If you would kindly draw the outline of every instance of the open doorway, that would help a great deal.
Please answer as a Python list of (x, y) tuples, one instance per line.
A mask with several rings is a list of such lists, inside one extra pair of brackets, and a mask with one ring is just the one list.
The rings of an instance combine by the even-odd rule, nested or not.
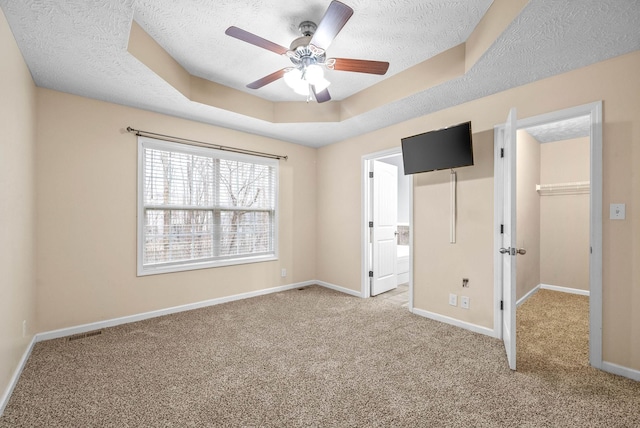
[(401, 148), (396, 148), (363, 156), (362, 161), (363, 180), (362, 229), (362, 297), (373, 297), (384, 299), (412, 310), (413, 305), (412, 264), (411, 252), (412, 242), (412, 194), (413, 180), (404, 174)]
[(516, 194), (516, 225), (517, 247), (526, 249), (526, 256), (517, 258), (516, 279), (517, 320), (516, 325), (518, 366), (524, 370), (551, 370), (555, 367), (572, 367), (589, 366), (589, 251), (590, 159), (590, 116), (585, 115), (576, 118), (559, 120), (517, 130)]
[(494, 266), (496, 306), (494, 326), (504, 341), (510, 368), (516, 370), (516, 299), (517, 289), (516, 260), (525, 257), (526, 248), (518, 248), (516, 209), (516, 151), (516, 131), (541, 126), (549, 126), (569, 120), (581, 121), (584, 116), (588, 117), (589, 141), (589, 195), (588, 272), (589, 294), (588, 345), (589, 365), (598, 368), (602, 368), (602, 102), (588, 104), (525, 119), (517, 120), (515, 109), (512, 109), (506, 123), (495, 127), (495, 201), (495, 230), (494, 234), (495, 250)]

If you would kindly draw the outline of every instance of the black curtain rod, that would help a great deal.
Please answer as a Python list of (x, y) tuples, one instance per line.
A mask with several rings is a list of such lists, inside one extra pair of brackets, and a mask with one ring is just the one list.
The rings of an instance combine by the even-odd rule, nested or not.
[(150, 132), (141, 130), (137, 130), (130, 127), (125, 128), (129, 133), (133, 133), (138, 136), (146, 136), (168, 141), (203, 147), (211, 147), (219, 150), (251, 155), (274, 159), (283, 159), (288, 160), (288, 156), (267, 153), (219, 145), (212, 143), (199, 141)]

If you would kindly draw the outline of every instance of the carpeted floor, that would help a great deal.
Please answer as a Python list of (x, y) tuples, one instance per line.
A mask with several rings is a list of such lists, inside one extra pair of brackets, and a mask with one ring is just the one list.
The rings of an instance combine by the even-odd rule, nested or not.
[(72, 341), (61, 339), (37, 344), (0, 422), (0, 427), (59, 427), (318, 426), (361, 426), (568, 427), (640, 427), (640, 383), (601, 372), (582, 365), (535, 364), (537, 357), (523, 357), (521, 372), (509, 371), (501, 341), (410, 314), (406, 309), (384, 299), (360, 299), (314, 286), (110, 328), (98, 336)]
[(589, 297), (542, 289), (537, 292), (517, 309), (517, 370), (525, 372), (540, 372), (559, 370), (582, 370), (588, 367), (589, 363)]

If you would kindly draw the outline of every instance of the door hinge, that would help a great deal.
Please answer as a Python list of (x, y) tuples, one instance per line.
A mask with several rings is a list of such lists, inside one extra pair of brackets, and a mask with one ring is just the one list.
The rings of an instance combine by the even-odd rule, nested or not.
[(503, 158), (504, 158), (504, 148), (501, 148), (500, 151), (500, 157)]
[(373, 228), (373, 221), (370, 221), (369, 223), (369, 227), (372, 228)]
[(369, 174), (369, 178), (373, 178), (374, 174), (373, 171), (370, 171)]
[(504, 224), (501, 224), (500, 227), (500, 233), (503, 234), (504, 234)]
[(504, 310), (504, 307), (503, 302), (501, 299), (500, 306), (500, 310)]
[(372, 278), (373, 278), (373, 271), (369, 271), (369, 277)]

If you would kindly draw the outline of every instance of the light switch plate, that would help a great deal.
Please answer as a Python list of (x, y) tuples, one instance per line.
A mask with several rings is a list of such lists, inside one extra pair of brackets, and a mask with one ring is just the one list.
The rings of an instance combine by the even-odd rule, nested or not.
[(449, 305), (453, 306), (457, 306), (457, 295), (452, 293), (450, 293), (449, 296)]
[(625, 218), (625, 204), (610, 204), (610, 219), (615, 220), (624, 220)]

